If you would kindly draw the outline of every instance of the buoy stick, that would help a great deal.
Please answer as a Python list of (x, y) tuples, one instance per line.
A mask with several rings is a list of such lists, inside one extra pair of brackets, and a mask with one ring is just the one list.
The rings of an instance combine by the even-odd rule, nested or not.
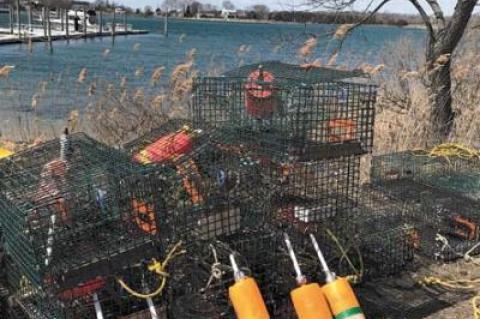
[(321, 250), (315, 237), (313, 234), (310, 234), (310, 238), (320, 261), (322, 268), (322, 269), (325, 274), (327, 283), (333, 282), (336, 278), (336, 274), (330, 270), (328, 265)]
[(294, 269), (296, 273), (296, 280), (298, 285), (302, 285), (306, 283), (306, 277), (303, 275), (297, 259), (291, 243), (288, 234), (284, 233), (284, 238), (287, 248), (290, 257), (293, 263)]

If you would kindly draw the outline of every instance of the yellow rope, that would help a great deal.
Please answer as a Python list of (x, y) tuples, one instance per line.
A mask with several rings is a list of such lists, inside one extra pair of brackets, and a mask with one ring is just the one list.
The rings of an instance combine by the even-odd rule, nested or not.
[(158, 261), (153, 259), (151, 264), (148, 266), (148, 270), (156, 274), (161, 278), (161, 282), (158, 288), (154, 291), (150, 293), (144, 294), (135, 291), (128, 286), (122, 279), (118, 278), (117, 280), (121, 287), (127, 291), (131, 295), (141, 299), (148, 299), (153, 298), (161, 294), (165, 287), (168, 275), (166, 268), (169, 262), (174, 258), (186, 252), (185, 250), (178, 251), (183, 243), (180, 240), (170, 251), (163, 262)]
[(463, 289), (470, 290), (476, 288), (480, 283), (480, 279), (463, 279), (449, 280), (434, 276), (426, 276), (420, 280), (419, 283), (425, 285), (437, 285), (446, 289), (462, 290)]
[(436, 146), (429, 151), (421, 149), (419, 150), (415, 150), (416, 154), (421, 156), (438, 157), (444, 157), (448, 162), (450, 157), (458, 157), (467, 159), (470, 158), (480, 158), (480, 150), (458, 143), (445, 143)]

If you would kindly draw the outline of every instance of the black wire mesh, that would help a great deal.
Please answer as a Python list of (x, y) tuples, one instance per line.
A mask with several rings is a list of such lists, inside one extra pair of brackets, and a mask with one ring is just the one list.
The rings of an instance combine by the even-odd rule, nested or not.
[[(160, 295), (152, 297), (148, 300), (135, 297), (124, 290), (117, 282), (117, 278), (121, 278), (128, 283), (131, 288), (143, 293), (152, 291), (160, 285), (160, 278), (147, 271), (144, 264), (140, 263), (125, 269), (121, 272), (107, 276), (94, 278), (74, 288), (62, 291), (57, 294), (47, 294), (26, 283), (10, 299), (8, 310), (11, 314), (11, 318), (46, 319), (77, 319), (108, 318), (137, 319), (152, 318), (154, 313), (159, 318), (166, 318), (166, 311), (167, 299)], [(10, 278), (14, 286), (18, 279), (16, 278), (17, 272), (13, 271)], [(9, 268), (16, 267), (12, 263)]]
[(358, 199), (360, 184), (359, 178), (360, 174), (360, 156), (346, 156), (318, 161), (285, 163), (280, 165), (273, 164), (267, 169), (270, 182), (276, 188), (275, 211), (272, 217), (274, 221), (288, 224), (293, 223), (300, 228), (308, 228), (318, 224), (326, 225), (334, 231), (342, 231), (347, 225), (349, 220), (358, 214)]
[[(168, 229), (171, 240), (182, 238), (211, 239), (223, 235), (227, 235), (239, 232), (245, 227), (264, 223), (266, 213), (269, 209), (271, 188), (266, 185), (266, 181), (262, 172), (260, 162), (250, 157), (235, 145), (228, 145), (221, 143), (219, 138), (215, 138), (217, 131), (196, 129), (187, 121), (175, 120), (169, 122), (150, 133), (126, 145), (126, 149), (138, 160), (141, 154), (151, 154), (150, 158), (158, 160), (150, 160), (145, 163), (151, 167), (159, 167), (168, 166), (177, 171), (176, 177), (172, 179), (173, 185), (167, 204), (170, 211), (163, 218)], [(185, 141), (187, 146), (181, 149), (177, 146)]]
[(367, 78), (344, 79), (346, 76), (329, 69), (316, 69), (307, 71), (298, 66), (276, 63), (267, 63), (261, 68), (257, 65), (247, 66), (238, 71), (228, 72), (225, 77), (213, 78), (199, 78), (195, 84), (193, 103), (191, 112), (194, 122), (202, 127), (211, 126), (234, 130), (250, 148), (258, 148), (265, 153), (283, 159), (294, 156), (304, 159), (312, 159), (354, 154), (361, 154), (370, 150), (372, 145), (373, 131), (374, 105), (376, 97), (376, 87), (368, 83)]
[(23, 151), (1, 162), (0, 167), (2, 174), (0, 181), (0, 207), (4, 212), (0, 218), (5, 237), (6, 252), (15, 263), (19, 281), (13, 287), (20, 288), (21, 283), (27, 282), (37, 290), (50, 289), (57, 292), (72, 288), (93, 278), (114, 272), (130, 262), (157, 255), (160, 248), (158, 215), (167, 207), (161, 195), (166, 187), (161, 174), (168, 175), (168, 170), (152, 172), (131, 162), (130, 158), (91, 139), (83, 134), (79, 133), (68, 136), (66, 143), (54, 140)]
[[(477, 164), (470, 159), (452, 158), (433, 158), (409, 152), (374, 157), (373, 176), (373, 183), (380, 189), (390, 196), (405, 202), (413, 213), (411, 222), (417, 230), (419, 252), (440, 261), (449, 261), (462, 257), (468, 252), (472, 255), (480, 253), (480, 249), (472, 249), (479, 239), (480, 205), (476, 200), (472, 199), (473, 188), (467, 190), (456, 187), (461, 184), (458, 180), (471, 169), (473, 178), (475, 171), (473, 167)], [(453, 181), (449, 185), (444, 181)]]

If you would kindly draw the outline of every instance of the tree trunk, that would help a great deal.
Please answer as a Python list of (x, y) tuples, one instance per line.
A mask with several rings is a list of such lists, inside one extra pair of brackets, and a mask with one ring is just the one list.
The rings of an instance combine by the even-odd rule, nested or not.
[(432, 107), (433, 133), (438, 140), (447, 139), (452, 131), (455, 117), (455, 113), (452, 106), (452, 99), (451, 58), (456, 48), (464, 33), (476, 4), (478, 0), (463, 0), (457, 2), (454, 13), (448, 23), (436, 33), (434, 38), (430, 37), (427, 46), (427, 66), (430, 94), (430, 102)]
[(430, 92), (430, 102), (432, 106), (432, 122), (433, 133), (438, 141), (439, 142), (448, 137), (452, 130), (455, 114), (452, 108), (452, 97), (451, 90), (452, 86), (451, 75), (451, 64), (449, 60), (446, 64), (436, 66), (429, 72)]

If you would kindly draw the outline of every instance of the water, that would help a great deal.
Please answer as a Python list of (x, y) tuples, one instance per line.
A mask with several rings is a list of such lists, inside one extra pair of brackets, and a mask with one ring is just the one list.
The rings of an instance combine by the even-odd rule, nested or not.
[[(201, 74), (217, 74), (242, 64), (251, 63), (263, 60), (279, 60), (287, 62), (299, 62), (296, 49), (311, 35), (317, 35), (319, 44), (312, 56), (327, 60), (337, 43), (331, 40), (331, 33), (336, 27), (327, 25), (273, 24), (247, 24), (198, 21), (170, 20), (168, 38), (163, 35), (163, 19), (129, 17), (128, 23), (139, 29), (149, 30), (151, 34), (135, 36), (117, 36), (113, 45), (111, 37), (53, 42), (53, 53), (45, 43), (34, 43), (31, 49), (27, 44), (0, 46), (0, 65), (15, 65), (15, 70), (8, 79), (0, 78), (0, 111), (7, 116), (32, 112), (32, 96), (36, 101), (35, 114), (45, 118), (64, 118), (72, 108), (81, 109), (85, 104), (86, 88), (76, 82), (79, 72), (85, 67), (88, 71), (88, 81), (95, 80), (99, 83), (119, 83), (123, 76), (128, 77), (128, 84), (130, 88), (148, 87), (151, 71), (160, 66), (165, 66), (167, 74), (176, 65), (185, 59), (186, 52), (196, 48), (196, 66)], [(380, 62), (382, 51), (388, 43), (406, 37), (422, 46), (424, 39), (424, 31), (420, 30), (378, 26), (365, 26), (356, 30), (344, 44), (341, 53), (338, 57), (337, 64), (355, 66), (363, 62), (374, 64)], [(8, 14), (0, 14), (0, 26), (7, 26)], [(135, 71), (143, 67), (145, 76), (135, 77)], [(147, 88), (146, 95), (155, 94), (155, 88)], [(239, 52), (240, 45), (244, 49)]]

